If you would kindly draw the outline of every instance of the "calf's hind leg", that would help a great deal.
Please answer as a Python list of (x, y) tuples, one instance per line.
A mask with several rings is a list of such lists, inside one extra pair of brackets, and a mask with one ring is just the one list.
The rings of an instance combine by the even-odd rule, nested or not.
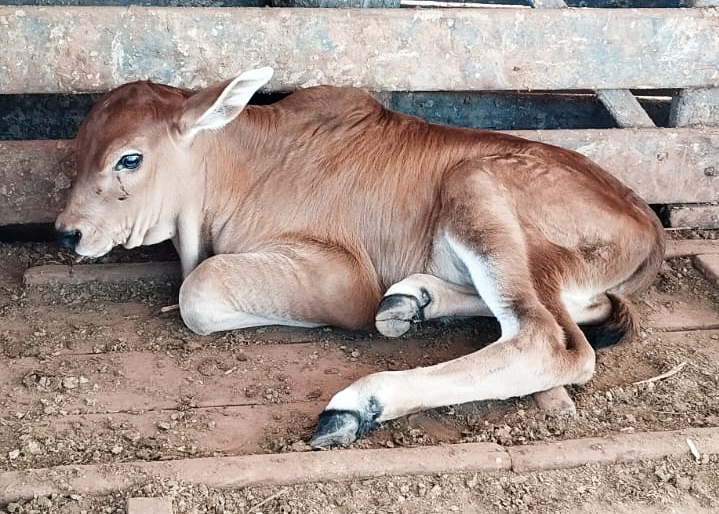
[[(474, 401), (522, 396), (589, 380), (594, 370), (594, 352), (584, 336), (566, 312), (559, 297), (559, 285), (547, 276), (537, 290), (531, 274), (527, 250), (521, 227), (511, 208), (512, 202), (506, 201), (491, 179), (484, 181), (481, 175), (475, 174), (465, 181), (453, 176), (456, 198), (447, 198), (448, 209), (455, 205), (445, 237), (455, 257), (463, 263), (477, 292), (501, 326), (501, 339), (471, 354), (432, 366), (403, 371), (381, 372), (363, 377), (335, 395), (320, 416), (312, 445), (318, 447), (349, 443), (378, 423), (426, 409)], [(472, 218), (474, 213), (485, 213), (484, 217)], [(482, 201), (494, 203), (490, 205), (478, 205)]]
[[(414, 274), (390, 287), (385, 294), (375, 317), (376, 329), (386, 337), (398, 337), (405, 333), (411, 325), (427, 320), (447, 316), (478, 316), (493, 317), (492, 313), (473, 287), (450, 283), (432, 275), (422, 274)], [(549, 390), (534, 393), (535, 401), (541, 409), (552, 413), (571, 414), (576, 413), (576, 408), (563, 385)]]
[(494, 316), (479, 296), (475, 288), (447, 282), (435, 276), (426, 274), (414, 274), (390, 287), (385, 294), (378, 308), (375, 318), (375, 326), (380, 333), (388, 337), (397, 337), (407, 332), (412, 324), (431, 319), (448, 316)]
[(318, 447), (349, 443), (378, 423), (426, 409), (474, 401), (522, 396), (559, 387), (567, 384), (587, 382), (595, 368), (593, 351), (579, 329), (570, 332), (560, 325), (549, 310), (542, 304), (534, 290), (526, 267), (512, 265), (498, 257), (481, 255), (457, 241), (454, 249), (467, 266), (479, 293), (500, 322), (502, 335), (498, 341), (468, 355), (432, 366), (403, 371), (381, 372), (363, 377), (333, 397), (320, 417), (312, 445)]
[(379, 287), (363, 265), (349, 252), (337, 246), (311, 242), (279, 245), (260, 252), (217, 255), (204, 261), (190, 273), (181, 286), (179, 302), (182, 317), (188, 328), (201, 335), (219, 331), (266, 325), (283, 325), (307, 327), (333, 325), (351, 329), (364, 327), (370, 323), (380, 296)]

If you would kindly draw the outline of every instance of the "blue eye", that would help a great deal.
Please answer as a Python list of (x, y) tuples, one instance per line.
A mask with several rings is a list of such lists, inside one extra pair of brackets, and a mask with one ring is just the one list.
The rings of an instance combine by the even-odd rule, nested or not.
[(114, 168), (119, 171), (125, 169), (133, 170), (138, 168), (142, 162), (142, 154), (128, 154), (121, 157)]

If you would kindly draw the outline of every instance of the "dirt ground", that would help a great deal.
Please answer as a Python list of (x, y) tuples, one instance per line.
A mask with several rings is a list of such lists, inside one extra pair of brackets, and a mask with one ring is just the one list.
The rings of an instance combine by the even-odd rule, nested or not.
[[(333, 393), (367, 372), (431, 364), (479, 349), (498, 336), (495, 322), (483, 319), (427, 324), (394, 341), (370, 332), (346, 332), (334, 329), (294, 330), (277, 327), (245, 330), (202, 338), (185, 330), (177, 313), (160, 314), (160, 307), (174, 303), (178, 284), (147, 281), (110, 285), (22, 287), (21, 276), (28, 266), (76, 261), (47, 243), (0, 244), (0, 433), (0, 471), (64, 465), (306, 450), (316, 416)], [(487, 441), (510, 445), (620, 433), (719, 425), (719, 289), (695, 270), (689, 258), (667, 260), (655, 284), (637, 300), (643, 318), (641, 336), (624, 344), (598, 352), (596, 376), (587, 385), (570, 388), (578, 408), (576, 418), (552, 416), (538, 410), (530, 398), (460, 405), (418, 414), (385, 424), (353, 447), (372, 448)], [(719, 509), (719, 462), (714, 458), (700, 465), (689, 458), (627, 465), (525, 474), (501, 473), (460, 476), (410, 477), (285, 487), (217, 491), (175, 483), (150, 483), (141, 491), (125, 491), (103, 498), (69, 497), (41, 498), (0, 507), (0, 512), (123, 512), (127, 494), (171, 496), (177, 512), (712, 512)], [(164, 247), (137, 252), (113, 252), (104, 261), (163, 259), (171, 256)], [(665, 380), (637, 386), (634, 382), (658, 375), (684, 363), (679, 373)], [(716, 240), (716, 231), (699, 235)]]

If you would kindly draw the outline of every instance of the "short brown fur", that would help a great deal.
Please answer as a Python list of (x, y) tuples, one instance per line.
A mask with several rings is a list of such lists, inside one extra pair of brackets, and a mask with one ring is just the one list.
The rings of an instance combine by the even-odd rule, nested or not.
[[(125, 85), (101, 98), (77, 134), (79, 170), (68, 205), (56, 223), (59, 230), (78, 229), (83, 233), (77, 251), (100, 253), (119, 243), (133, 246), (171, 238), (179, 251), (186, 277), (179, 301), (187, 326), (201, 333), (266, 323), (329, 324), (358, 329), (375, 321), (382, 332), (398, 336), (410, 320), (386, 309), (406, 309), (399, 297), (385, 303), (393, 285), (433, 283), (427, 293), (439, 305), (442, 296), (466, 299), (469, 311), (485, 302), (504, 330), (502, 352), (488, 348), (442, 368), (469, 366), (480, 376), (514, 354), (519, 371), (539, 365), (545, 378), (525, 387), (503, 386), (508, 394), (526, 394), (588, 379), (593, 369), (593, 353), (576, 322), (635, 324), (625, 297), (647, 286), (657, 272), (664, 254), (664, 235), (656, 216), (640, 198), (597, 165), (575, 152), (494, 132), (435, 125), (385, 109), (363, 90), (322, 86), (299, 91), (270, 106), (245, 108), (224, 126), (187, 135), (233, 83), (227, 82), (196, 93), (144, 82)], [(110, 170), (127, 147), (143, 152), (143, 167), (129, 174)], [(417, 405), (385, 406), (383, 416), (395, 416), (446, 401), (437, 399)], [(469, 399), (493, 397), (480, 391)], [(456, 312), (445, 307), (438, 315)], [(517, 322), (518, 332), (507, 329)]]

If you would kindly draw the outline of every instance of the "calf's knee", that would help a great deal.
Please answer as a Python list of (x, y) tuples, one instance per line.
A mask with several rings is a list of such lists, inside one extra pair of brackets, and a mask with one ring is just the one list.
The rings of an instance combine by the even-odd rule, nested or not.
[(215, 280), (210, 266), (203, 264), (194, 269), (182, 283), (179, 294), (180, 313), (184, 323), (190, 330), (200, 335), (207, 335), (216, 330), (212, 318), (213, 303), (217, 298), (219, 293), (214, 285)]

